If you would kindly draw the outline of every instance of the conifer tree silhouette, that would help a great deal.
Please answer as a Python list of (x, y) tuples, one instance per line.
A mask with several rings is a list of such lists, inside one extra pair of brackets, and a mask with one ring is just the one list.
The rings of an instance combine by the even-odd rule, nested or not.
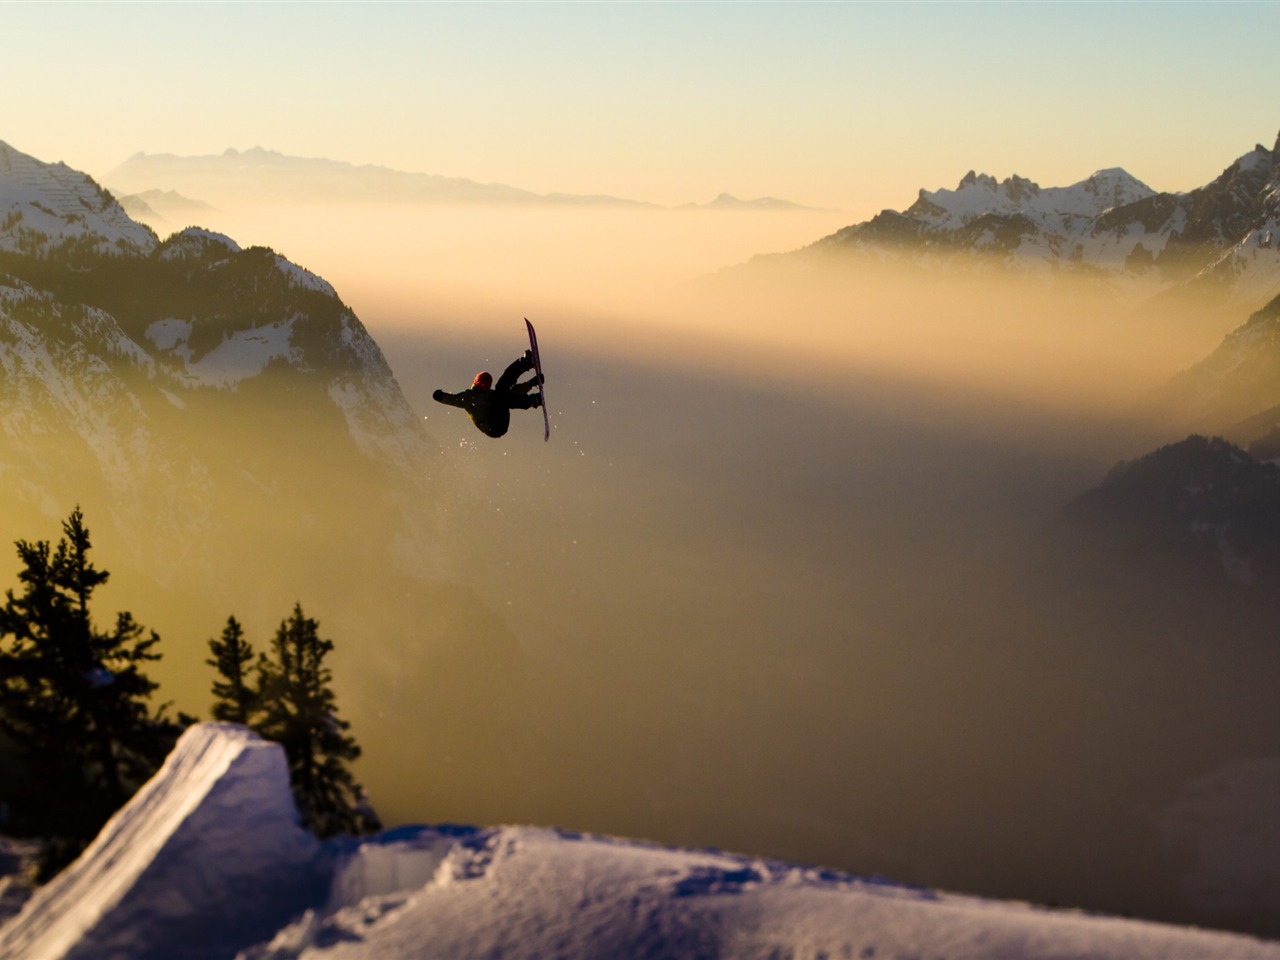
[(22, 594), (9, 590), (0, 613), (0, 728), (13, 745), (25, 772), (8, 798), (12, 819), (8, 829), (53, 839), (45, 868), (61, 866), (92, 838), (108, 818), (158, 769), (182, 728), (147, 704), (157, 685), (143, 671), (146, 663), (158, 660), (156, 632), (148, 632), (127, 612), (118, 613), (112, 630), (100, 630), (88, 611), (92, 595), (110, 576), (89, 561), (90, 535), (78, 506), (63, 523), (60, 543), (17, 541)]
[(253, 677), (250, 667), (254, 658), (254, 649), (246, 639), (241, 625), (234, 616), (229, 616), (220, 638), (210, 639), (209, 645), (212, 656), (206, 663), (215, 668), (222, 679), (214, 682), (212, 690), (215, 698), (210, 713), (215, 720), (244, 725), (250, 725), (259, 703), (258, 691), (252, 684)]
[(361, 750), (348, 732), (350, 724), (337, 716), (336, 698), (330, 686), (332, 675), (324, 660), (334, 647), (333, 642), (320, 636), (318, 622), (305, 616), (299, 603), (289, 618), (281, 623), (272, 643), (271, 656), (263, 656), (258, 663), (261, 715), (254, 728), (264, 737), (282, 744), (288, 758), (294, 797), (305, 824), (320, 837), (368, 833), (381, 828), (377, 817), (366, 801), (348, 765), (360, 756)]

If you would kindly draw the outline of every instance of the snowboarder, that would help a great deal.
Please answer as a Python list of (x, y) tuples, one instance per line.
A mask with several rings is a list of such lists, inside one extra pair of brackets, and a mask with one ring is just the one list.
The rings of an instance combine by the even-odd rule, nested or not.
[(472, 387), (454, 395), (438, 389), (433, 392), (433, 400), (464, 409), (481, 432), (493, 438), (500, 438), (507, 432), (510, 422), (510, 411), (514, 409), (536, 409), (544, 403), (541, 393), (529, 394), (534, 386), (540, 387), (544, 378), (540, 374), (523, 382), (518, 382), (520, 376), (535, 368), (535, 357), (530, 349), (524, 355), (511, 363), (494, 385), (490, 372), (482, 371), (475, 377)]

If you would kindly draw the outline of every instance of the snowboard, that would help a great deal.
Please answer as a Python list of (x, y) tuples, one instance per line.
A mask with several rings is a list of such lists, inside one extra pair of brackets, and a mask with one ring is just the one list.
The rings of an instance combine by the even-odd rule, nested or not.
[(541, 407), (544, 418), (544, 442), (549, 440), (550, 432), (549, 416), (545, 394), (545, 388), (536, 333), (533, 325), (528, 319), (524, 318), (527, 327), (530, 343), (530, 348), (534, 364), (535, 372), (538, 380), (541, 399)]

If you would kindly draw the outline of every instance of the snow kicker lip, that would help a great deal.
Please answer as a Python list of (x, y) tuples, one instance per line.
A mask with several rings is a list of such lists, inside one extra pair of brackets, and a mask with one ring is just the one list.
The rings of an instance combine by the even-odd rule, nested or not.
[(230, 956), (278, 928), (281, 910), (296, 912), (323, 896), (328, 876), (325, 846), (301, 828), (291, 795), (283, 749), (237, 726), (201, 723), (185, 732), (159, 772), (111, 819), (81, 857), (32, 897), (21, 913), (0, 931), (0, 958), (39, 957), (43, 960), (117, 956), (145, 960), (173, 957), (173, 943), (183, 943), (182, 956), (197, 958)]

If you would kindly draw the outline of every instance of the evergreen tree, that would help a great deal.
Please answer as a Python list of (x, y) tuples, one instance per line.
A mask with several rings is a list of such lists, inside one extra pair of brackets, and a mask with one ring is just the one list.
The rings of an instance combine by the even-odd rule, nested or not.
[(26, 772), (10, 801), (13, 831), (61, 839), (50, 866), (59, 866), (93, 837), (104, 823), (161, 764), (180, 732), (180, 726), (149, 710), (147, 703), (156, 686), (142, 670), (147, 662), (158, 660), (156, 632), (146, 632), (127, 611), (118, 614), (113, 629), (102, 632), (94, 623), (88, 608), (93, 591), (107, 581), (109, 574), (91, 564), (89, 534), (78, 506), (62, 525), (64, 536), (53, 549), (48, 542), (17, 541), (22, 594), (9, 590), (0, 613), (0, 729), (14, 745)]
[(263, 656), (258, 663), (261, 717), (255, 729), (264, 737), (282, 744), (288, 758), (294, 797), (305, 824), (320, 837), (373, 832), (381, 827), (378, 821), (347, 765), (362, 753), (353, 738), (347, 734), (350, 724), (337, 716), (336, 698), (330, 686), (332, 676), (324, 661), (335, 645), (318, 634), (318, 622), (305, 616), (297, 603), (291, 616), (281, 624), (273, 640), (271, 657)]
[(215, 668), (222, 679), (213, 684), (214, 703), (210, 713), (215, 720), (249, 726), (258, 703), (258, 692), (250, 684), (250, 666), (254, 657), (253, 647), (245, 638), (243, 629), (234, 616), (230, 616), (219, 639), (209, 639), (209, 646), (213, 657), (205, 662)]

